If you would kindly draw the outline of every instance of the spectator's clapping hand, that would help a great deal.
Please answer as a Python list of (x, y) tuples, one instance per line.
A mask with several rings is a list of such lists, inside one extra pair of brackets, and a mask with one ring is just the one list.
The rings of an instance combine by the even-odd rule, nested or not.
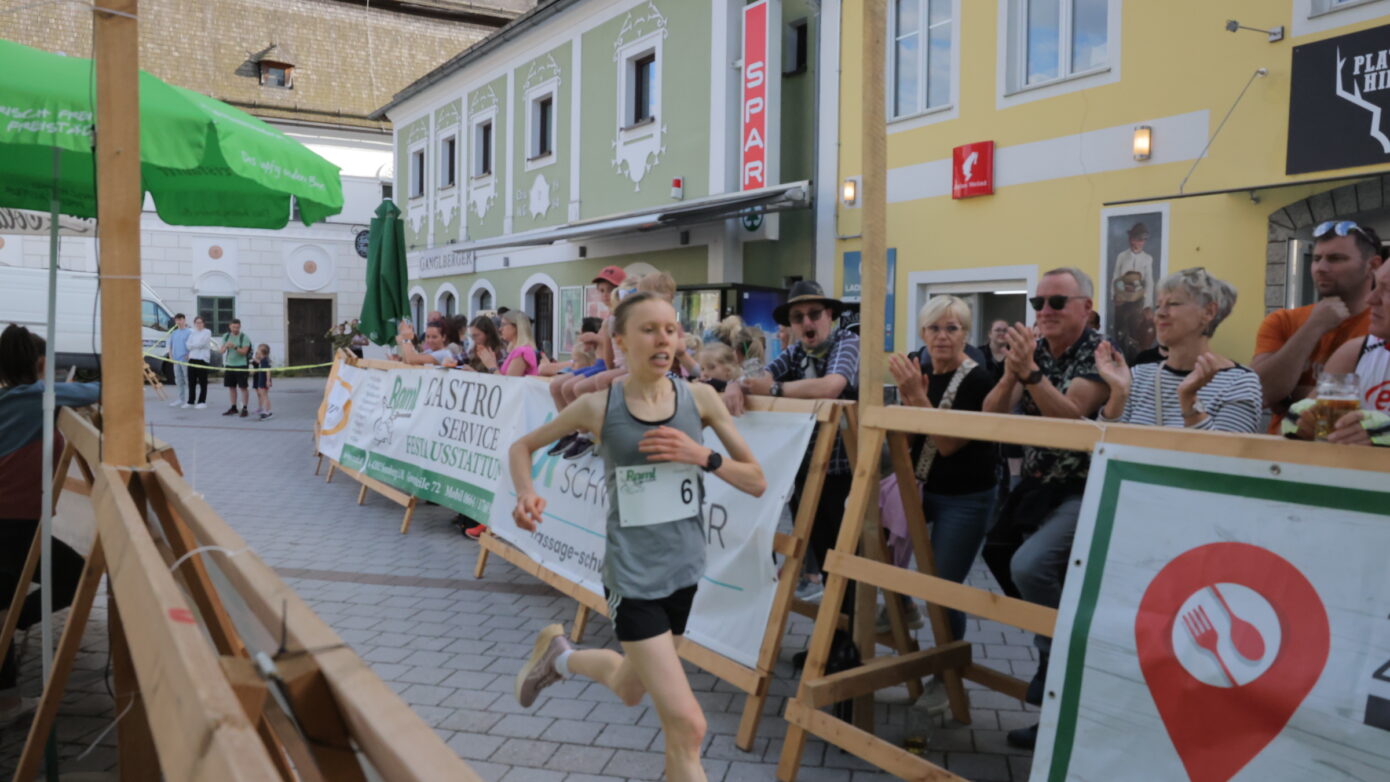
[[(1369, 434), (1363, 425), (1364, 411), (1357, 410), (1345, 414), (1335, 422), (1333, 430), (1328, 436), (1327, 441), (1338, 444), (1371, 446), (1372, 442)], [(1300, 419), (1300, 432), (1304, 422)], [(1304, 419), (1309, 416), (1305, 412)]]
[(487, 347), (480, 346), (475, 349), (475, 354), (480, 361), (490, 370), (495, 371), (498, 366), (495, 351)]
[(1038, 368), (1034, 359), (1034, 354), (1036, 346), (1036, 336), (1033, 329), (1021, 323), (1017, 323), (1008, 330), (1007, 339), (1009, 348), (1006, 360), (1006, 370), (1018, 377), (1022, 378), (1031, 375), (1034, 370)]
[(897, 384), (899, 391), (899, 397), (903, 404), (920, 407), (932, 407), (930, 401), (926, 394), (922, 374), (916, 362), (901, 354), (890, 354), (889, 359), (889, 368)]
[(1234, 366), (1234, 362), (1210, 352), (1207, 352), (1198, 357), (1194, 368), (1178, 386), (1178, 394), (1180, 398), (1193, 398), (1198, 390), (1205, 386), (1215, 375), (1218, 371)]
[(1102, 341), (1096, 348), (1094, 356), (1097, 371), (1113, 393), (1128, 393), (1132, 380), (1131, 372), (1122, 353), (1107, 341)]

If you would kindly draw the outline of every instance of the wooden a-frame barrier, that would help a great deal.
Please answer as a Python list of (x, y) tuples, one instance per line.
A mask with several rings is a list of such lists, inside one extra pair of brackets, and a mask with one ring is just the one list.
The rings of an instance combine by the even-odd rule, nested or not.
[[(400, 534), (406, 534), (409, 530), (418, 501), (413, 495), (346, 467), (334, 460), (316, 452), (317, 461), (314, 474), (318, 475), (325, 459), (329, 464), (325, 479), (325, 483), (331, 483), (336, 472), (340, 472), (356, 481), (360, 484), (357, 501), (358, 506), (365, 504), (368, 489), (395, 503), (401, 505), (405, 510), (400, 530)], [(358, 367), (388, 370), (395, 369), (427, 369), (432, 367), (413, 365), (376, 359), (359, 359), (353, 354), (345, 350), (339, 350), (337, 357), (342, 362)], [(321, 431), (330, 390), (338, 380), (338, 363), (334, 363), (326, 383), (324, 397), (316, 414), (315, 443)]]
[[(147, 438), (149, 467), (130, 469), (100, 463), (101, 435), (92, 421), (66, 408), (58, 421), (66, 442), (55, 477), (57, 491), (69, 486), (92, 497), (97, 523), (96, 541), (85, 565), (14, 779), (23, 782), (35, 779), (103, 574), (108, 578), (108, 613), (116, 702), (119, 777), (123, 780), (361, 780), (371, 778), (362, 761), (390, 780), (479, 779), (475, 773), (274, 573), (183, 479), (176, 456), (168, 446)], [(7, 652), (17, 616), (37, 564), (40, 539), (37, 533), (0, 636), (0, 656)], [(250, 626), (235, 624), (211, 578), (206, 560), (216, 556), (216, 568), (238, 602), (255, 618)], [(242, 639), (242, 628), (279, 650), (257, 657), (276, 672), (269, 681)], [(79, 482), (66, 480), (73, 462), (84, 476)]]
[[(823, 400), (801, 400), (766, 397), (748, 397), (748, 411), (811, 413), (816, 416), (815, 442), (791, 535), (777, 533), (773, 547), (784, 559), (756, 667), (749, 667), (683, 638), (677, 650), (682, 658), (745, 692), (746, 699), (734, 744), (745, 752), (752, 749), (794, 601), (794, 589), (806, 555), (811, 528), (837, 433), (842, 434), (852, 454), (854, 442), (854, 403)], [(607, 616), (609, 607), (602, 596), (552, 571), (488, 531), (479, 538), (481, 547), (474, 574), (482, 579), (489, 555), (496, 555), (578, 602), (571, 638), (580, 641), (592, 612)], [(899, 652), (915, 650), (900, 605), (890, 618)], [(880, 549), (868, 552), (878, 561), (883, 561), (882, 540), (879, 536)], [(873, 618), (870, 614), (867, 625), (871, 633)], [(842, 422), (851, 424), (842, 430)]]
[[(795, 782), (808, 732), (900, 778), (918, 780), (959, 780), (963, 778), (819, 709), (831, 703), (932, 674), (943, 676), (954, 718), (969, 723), (968, 700), (962, 678), (1023, 700), (1028, 683), (971, 661), (971, 642), (951, 638), (945, 610), (949, 608), (1046, 636), (1053, 635), (1057, 610), (938, 578), (920, 501), (912, 494), (916, 485), (907, 443), (908, 434), (939, 435), (1013, 444), (1090, 451), (1112, 444), (1336, 468), (1390, 472), (1390, 452), (1380, 449), (1295, 441), (1262, 435), (1246, 435), (1115, 424), (1102, 428), (1090, 422), (894, 406), (863, 410), (853, 486), (837, 542), (824, 564), (825, 590), (797, 694), (787, 705), (788, 730), (776, 777), (783, 782)], [(825, 668), (837, 619), (829, 607), (842, 601), (849, 581), (858, 582), (857, 592), (872, 594), (877, 588), (927, 601), (936, 645), (931, 649), (898, 656), (864, 660), (864, 666), (827, 676)], [(919, 573), (855, 555), (854, 549), (879, 488), (879, 454), (886, 439), (903, 498)]]

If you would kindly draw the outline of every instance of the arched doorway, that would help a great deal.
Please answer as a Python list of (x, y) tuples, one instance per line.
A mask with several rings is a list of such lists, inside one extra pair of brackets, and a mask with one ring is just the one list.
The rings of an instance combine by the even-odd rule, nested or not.
[(1267, 273), (1265, 308), (1267, 313), (1276, 309), (1304, 306), (1317, 299), (1311, 276), (1312, 231), (1317, 225), (1328, 220), (1352, 220), (1372, 228), (1382, 237), (1390, 236), (1390, 175), (1379, 175), (1310, 196), (1271, 213), (1268, 220)]
[(423, 294), (415, 293), (410, 296), (410, 315), (412, 324), (421, 325), (424, 323), (425, 313), (425, 300)]

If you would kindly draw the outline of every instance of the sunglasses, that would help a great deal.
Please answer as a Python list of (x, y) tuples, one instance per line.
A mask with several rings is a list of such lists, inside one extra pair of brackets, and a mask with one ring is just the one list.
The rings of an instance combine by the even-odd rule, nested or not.
[(1044, 308), (1045, 304), (1055, 311), (1061, 311), (1070, 299), (1083, 299), (1088, 297), (1080, 296), (1050, 295), (1046, 297), (1040, 296), (1036, 296), (1029, 298), (1029, 302), (1035, 312), (1041, 312)]
[(1320, 224), (1314, 229), (1313, 235), (1314, 239), (1321, 239), (1333, 234), (1343, 238), (1355, 232), (1373, 245), (1379, 248), (1379, 239), (1371, 235), (1368, 230), (1360, 226), (1356, 222), (1348, 220), (1341, 221), (1327, 221)]
[(808, 321), (813, 322), (820, 319), (827, 310), (824, 308), (812, 308), (807, 310), (790, 314), (790, 322), (794, 324), (800, 324), (804, 321)]

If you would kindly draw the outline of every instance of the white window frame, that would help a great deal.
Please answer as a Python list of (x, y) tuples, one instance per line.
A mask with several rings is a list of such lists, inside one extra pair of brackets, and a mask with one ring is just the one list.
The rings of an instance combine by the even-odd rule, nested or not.
[(427, 191), (428, 182), (427, 153), (427, 143), (422, 141), (412, 145), (408, 150), (408, 166), (407, 170), (408, 192), (408, 199), (423, 198)]
[[(558, 129), (559, 109), (559, 79), (551, 79), (526, 91), (524, 98), (526, 109), (526, 156), (524, 167), (527, 172), (556, 163), (559, 137)], [(539, 114), (541, 101), (547, 98), (551, 100), (551, 111), (549, 149), (545, 154), (539, 154)]]
[[(497, 122), (498, 110), (494, 107), (473, 117), (470, 123), (470, 178), (476, 182), (488, 182), (496, 176), (496, 168), (498, 141)], [(491, 137), (488, 151), (487, 170), (485, 173), (480, 167), (482, 152), (482, 130), (484, 126), (490, 127)]]
[(1070, 71), (1071, 49), (1071, 0), (1062, 0), (1063, 17), (1059, 32), (1059, 77), (1034, 84), (1026, 84), (1027, 0), (999, 0), (999, 18), (1004, 21), (998, 26), (997, 69), (998, 109), (1120, 81), (1122, 0), (1107, 0), (1107, 62), (1103, 65), (1077, 72)]
[[(438, 311), (447, 318), (453, 316), (441, 306), (443, 296), (447, 293), (453, 296), (455, 306), (453, 315), (457, 315), (463, 302), (458, 290), (452, 283), (446, 282), (441, 284), (435, 293), (433, 311)], [(423, 329), (419, 330), (423, 335)]]
[[(439, 163), (438, 178), (440, 190), (450, 189), (456, 186), (458, 175), (458, 153), (457, 134), (451, 133), (439, 140)], [(452, 144), (452, 154), (446, 154), (446, 150)]]
[[(662, 115), (663, 36), (659, 30), (631, 42), (618, 51), (618, 94), (617, 123), (621, 141), (660, 126)], [(632, 114), (635, 85), (635, 61), (650, 53), (654, 56), (652, 82), (649, 86), (651, 109), (651, 117), (637, 123)]]
[[(912, 129), (959, 117), (960, 72), (961, 66), (960, 24), (961, 0), (951, 0), (951, 31), (950, 52), (951, 66), (949, 98), (946, 103), (936, 107), (922, 108), (915, 112), (894, 116), (896, 79), (895, 34), (897, 23), (896, 17), (897, 3), (890, 0), (888, 18), (886, 65), (888, 71), (885, 100), (889, 134)], [(919, 49), (923, 58), (921, 76), (926, 77), (926, 59), (929, 52), (925, 49)], [(925, 103), (927, 86), (924, 79), (919, 86), (921, 102)], [(918, 0), (924, 4), (928, 0)]]
[(1390, 13), (1390, 0), (1348, 0), (1342, 3), (1331, 0), (1292, 0), (1292, 26), (1291, 37), (1320, 33), (1378, 19)]
[[(481, 278), (474, 281), (468, 292), (468, 306), (470, 323), (481, 312), (487, 310), (495, 310), (497, 305), (497, 296), (495, 287), (488, 279)], [(492, 307), (482, 308), (478, 299), (481, 293), (486, 293), (490, 295), (492, 302)]]

